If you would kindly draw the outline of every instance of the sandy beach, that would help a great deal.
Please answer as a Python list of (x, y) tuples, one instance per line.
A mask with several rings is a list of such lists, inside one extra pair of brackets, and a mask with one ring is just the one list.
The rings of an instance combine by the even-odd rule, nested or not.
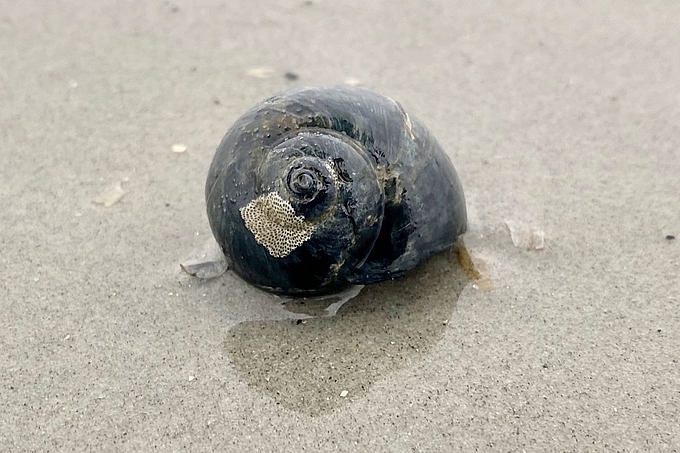
[[(590, 2), (307, 1), (0, 1), (0, 396), (0, 452), (123, 451), (274, 452), (673, 451), (680, 449), (680, 188), (680, 2), (595, 0)], [(202, 251), (213, 240), (205, 210), (204, 185), (214, 151), (231, 124), (252, 105), (288, 87), (322, 84), (355, 84), (390, 96), (426, 125), (452, 158), (465, 190), (470, 224), (463, 241), (477, 275), (464, 271), (454, 250), (435, 257), (402, 279), (367, 287), (328, 317), (323, 306), (277, 298), (247, 285), (229, 271), (218, 279), (200, 280), (183, 273), (178, 264)], [(543, 237), (540, 250), (522, 243), (528, 233)]]

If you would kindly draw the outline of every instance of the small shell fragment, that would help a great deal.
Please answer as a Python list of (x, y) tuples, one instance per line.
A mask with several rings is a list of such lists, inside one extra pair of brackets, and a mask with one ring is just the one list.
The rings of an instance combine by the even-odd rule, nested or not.
[(259, 67), (257, 68), (252, 68), (247, 71), (247, 75), (254, 78), (263, 79), (268, 78), (272, 76), (274, 72), (273, 69), (266, 67)]
[(340, 397), (344, 398), (348, 395), (348, 391), (347, 390), (343, 390), (340, 394)]
[(228, 264), (224, 255), (214, 240), (210, 240), (203, 248), (202, 252), (197, 256), (184, 261), (180, 265), (181, 269), (186, 273), (194, 277), (205, 280), (216, 278), (224, 274), (228, 269)]
[(180, 264), (181, 269), (188, 274), (194, 277), (206, 280), (218, 277), (225, 273), (228, 268), (228, 266), (225, 259), (217, 259), (216, 260), (189, 262)]
[(93, 202), (100, 205), (104, 205), (106, 207), (110, 207), (121, 199), (125, 193), (125, 192), (121, 185), (121, 182), (116, 182), (99, 195), (93, 199)]
[(515, 247), (528, 249), (529, 250), (540, 250), (544, 248), (544, 231), (532, 225), (517, 221), (506, 220), (505, 223), (509, 230), (512, 242)]
[(180, 143), (176, 143), (171, 146), (171, 151), (174, 153), (183, 153), (187, 151), (187, 145)]

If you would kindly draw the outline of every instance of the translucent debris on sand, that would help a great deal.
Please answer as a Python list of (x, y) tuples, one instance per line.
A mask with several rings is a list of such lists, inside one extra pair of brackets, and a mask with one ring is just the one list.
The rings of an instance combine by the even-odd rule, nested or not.
[(291, 313), (302, 314), (313, 317), (332, 317), (336, 315), (341, 307), (354, 298), (357, 297), (364, 287), (364, 285), (351, 285), (341, 291), (326, 295), (307, 297), (282, 297), (285, 310)]
[(533, 225), (519, 221), (505, 220), (505, 223), (509, 230), (513, 245), (519, 248), (524, 248), (528, 250), (540, 250), (544, 248), (544, 231)]
[(180, 266), (183, 271), (190, 275), (204, 280), (216, 278), (224, 274), (228, 270), (228, 265), (225, 256), (217, 244), (214, 240), (210, 240), (204, 247), (201, 253), (196, 256), (181, 262)]
[(123, 196), (126, 192), (122, 187), (120, 182), (116, 182), (108, 187), (99, 195), (93, 199), (94, 203), (105, 206), (105, 207), (109, 207), (118, 202)]

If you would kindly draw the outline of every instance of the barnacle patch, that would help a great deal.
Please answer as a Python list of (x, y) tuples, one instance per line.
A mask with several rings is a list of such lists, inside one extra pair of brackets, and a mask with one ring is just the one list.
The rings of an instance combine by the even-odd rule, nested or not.
[(240, 209), (240, 213), (248, 229), (254, 236), (257, 242), (266, 248), (273, 257), (281, 258), (286, 256), (311, 238), (316, 226), (301, 216), (297, 216), (291, 204), (274, 191), (259, 197)]

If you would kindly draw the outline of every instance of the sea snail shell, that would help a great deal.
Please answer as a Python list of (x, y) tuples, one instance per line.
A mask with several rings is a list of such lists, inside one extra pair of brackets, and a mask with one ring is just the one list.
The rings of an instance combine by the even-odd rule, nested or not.
[(244, 280), (258, 287), (280, 294), (310, 295), (333, 291), (349, 284), (369, 284), (401, 276), (420, 262), (450, 247), (467, 228), (467, 215), (463, 189), (450, 159), (427, 129), (393, 100), (363, 88), (333, 86), (292, 89), (269, 98), (248, 111), (230, 128), (216, 151), (206, 182), (207, 211), (211, 229), (231, 268)]

